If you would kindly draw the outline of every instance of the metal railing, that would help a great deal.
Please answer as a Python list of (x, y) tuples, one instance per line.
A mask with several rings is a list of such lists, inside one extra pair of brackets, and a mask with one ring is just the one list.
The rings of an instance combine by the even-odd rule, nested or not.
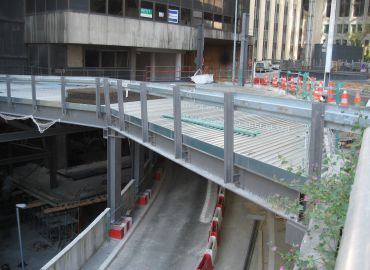
[(355, 176), (354, 182), (351, 193), (346, 219), (335, 268), (337, 270), (360, 269), (370, 269), (370, 258), (369, 254), (370, 246), (370, 232), (369, 228), (370, 220), (370, 183), (369, 179), (370, 171), (370, 128), (367, 128), (364, 133)]

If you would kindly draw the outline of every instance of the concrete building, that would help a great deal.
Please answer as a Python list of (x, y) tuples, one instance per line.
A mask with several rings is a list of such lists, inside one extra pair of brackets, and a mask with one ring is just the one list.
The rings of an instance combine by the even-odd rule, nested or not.
[(254, 58), (257, 60), (269, 59), (278, 60), (297, 60), (299, 57), (299, 53), (301, 46), (302, 32), (303, 30), (302, 25), (303, 10), (302, 6), (303, 0), (262, 0), (258, 1), (254, 0), (249, 1), (250, 6), (249, 8), (250, 14), (255, 14), (250, 16), (249, 25), (249, 35), (254, 37)]
[[(349, 46), (360, 45), (355, 43), (351, 37), (356, 36), (363, 45), (368, 45), (370, 40), (369, 29), (370, 31), (370, 11), (369, 0), (337, 0), (335, 27), (334, 38), (335, 45), (340, 45)], [(312, 32), (312, 37), (311, 41), (307, 36), (306, 57), (310, 62), (313, 52), (313, 48), (315, 44), (325, 44), (328, 35), (331, 4), (331, 0), (321, 1), (309, 1), (312, 2), (312, 15), (309, 16), (312, 18), (312, 29), (307, 31)]]

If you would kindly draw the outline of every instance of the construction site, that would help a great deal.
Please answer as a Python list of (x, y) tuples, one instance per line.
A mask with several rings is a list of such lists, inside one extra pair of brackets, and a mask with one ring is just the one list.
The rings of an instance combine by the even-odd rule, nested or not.
[[(335, 18), (342, 15), (342, 1), (325, 1), (325, 7), (315, 1), (296, 0), (222, 1), (40, 0), (6, 1), (0, 4), (0, 53), (0, 270), (19, 269), (66, 270), (89, 269), (227, 270), (370, 269), (367, 253), (370, 241), (366, 225), (369, 221), (370, 194), (370, 94), (369, 69), (358, 47), (338, 48), (334, 40)], [(326, 10), (327, 16), (321, 20), (328, 25), (327, 42), (318, 44), (316, 10)], [(366, 23), (367, 17), (358, 12), (359, 4), (354, 2), (351, 12)]]

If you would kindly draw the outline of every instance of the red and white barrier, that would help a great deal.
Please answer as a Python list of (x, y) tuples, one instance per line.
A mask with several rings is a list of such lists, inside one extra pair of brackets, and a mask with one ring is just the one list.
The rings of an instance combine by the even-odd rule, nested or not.
[(162, 168), (158, 168), (160, 169), (156, 169), (158, 170), (154, 173), (153, 178), (154, 181), (161, 181), (161, 180), (163, 176), (163, 170)]
[(109, 231), (109, 236), (112, 238), (122, 240), (132, 226), (132, 217), (124, 217), (122, 223), (118, 225), (111, 225), (111, 227)]
[(146, 190), (138, 196), (137, 203), (140, 205), (146, 205), (149, 201), (151, 197), (152, 192), (150, 191), (152, 190), (148, 189)]

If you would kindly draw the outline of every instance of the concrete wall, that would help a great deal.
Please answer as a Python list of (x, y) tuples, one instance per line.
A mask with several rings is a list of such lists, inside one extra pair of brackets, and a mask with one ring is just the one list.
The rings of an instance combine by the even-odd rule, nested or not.
[(83, 60), (84, 62), (83, 55), (83, 50), (82, 46), (74, 45), (68, 45), (67, 48), (67, 66), (70, 67), (76, 68), (79, 67), (83, 67), (84, 65)]
[(42, 270), (51, 269), (55, 270), (74, 269), (80, 269), (84, 264), (97, 250), (103, 243), (107, 237), (109, 226), (109, 215), (111, 209), (107, 208), (81, 233), (70, 243), (60, 252), (51, 260), (41, 268)]

